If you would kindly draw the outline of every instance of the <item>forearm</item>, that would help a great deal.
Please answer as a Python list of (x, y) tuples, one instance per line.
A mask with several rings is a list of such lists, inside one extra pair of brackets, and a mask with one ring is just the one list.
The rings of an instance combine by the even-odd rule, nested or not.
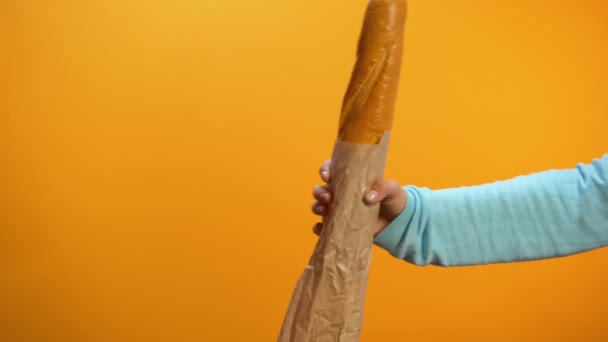
[(405, 188), (408, 194), (408, 205), (402, 214), (397, 218), (376, 238), (375, 242), (397, 257), (419, 265), (433, 264), (448, 266), (481, 264), (530, 260), (562, 256), (598, 248), (608, 244), (608, 154), (603, 159), (594, 161), (591, 165), (580, 164), (573, 170), (553, 170), (484, 185), (432, 191), (411, 186)]

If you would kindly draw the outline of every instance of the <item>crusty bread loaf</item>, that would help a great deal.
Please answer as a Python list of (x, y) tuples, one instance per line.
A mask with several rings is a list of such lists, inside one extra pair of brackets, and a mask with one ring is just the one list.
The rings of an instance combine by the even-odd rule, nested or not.
[(366, 144), (377, 144), (385, 132), (391, 128), (401, 66), (403, 43), (404, 24), (406, 15), (406, 0), (371, 0), (368, 5), (359, 42), (357, 61), (352, 74), (350, 83), (344, 98), (340, 121), (338, 139), (344, 141)]

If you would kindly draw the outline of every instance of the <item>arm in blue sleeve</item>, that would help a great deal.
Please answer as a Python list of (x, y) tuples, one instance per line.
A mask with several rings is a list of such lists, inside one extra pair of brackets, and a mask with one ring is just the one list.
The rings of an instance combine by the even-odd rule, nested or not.
[(470, 265), (533, 260), (574, 254), (608, 245), (608, 153), (601, 159), (596, 159), (590, 164), (578, 164), (575, 169), (546, 171), (484, 185), (440, 190), (432, 190), (410, 186), (404, 188), (408, 196), (408, 202), (404, 211), (375, 238), (375, 243), (396, 257), (417, 265), (431, 264), (445, 266)]

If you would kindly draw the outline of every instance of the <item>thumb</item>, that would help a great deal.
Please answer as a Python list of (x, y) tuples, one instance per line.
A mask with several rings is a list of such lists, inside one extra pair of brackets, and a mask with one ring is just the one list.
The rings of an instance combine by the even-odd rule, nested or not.
[(372, 205), (383, 201), (387, 202), (391, 202), (401, 200), (406, 196), (402, 188), (398, 182), (393, 180), (380, 180), (373, 185), (371, 190), (365, 195), (364, 200), (365, 204)]

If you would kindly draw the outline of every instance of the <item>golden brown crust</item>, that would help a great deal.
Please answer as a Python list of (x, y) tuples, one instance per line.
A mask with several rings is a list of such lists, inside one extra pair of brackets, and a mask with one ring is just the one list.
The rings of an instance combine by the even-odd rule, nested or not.
[(340, 120), (338, 140), (364, 144), (378, 144), (384, 133), (392, 127), (394, 106), (397, 93), (400, 74), (403, 45), (403, 37), (406, 12), (406, 0), (370, 0), (367, 9), (358, 47), (357, 59), (343, 103)]

